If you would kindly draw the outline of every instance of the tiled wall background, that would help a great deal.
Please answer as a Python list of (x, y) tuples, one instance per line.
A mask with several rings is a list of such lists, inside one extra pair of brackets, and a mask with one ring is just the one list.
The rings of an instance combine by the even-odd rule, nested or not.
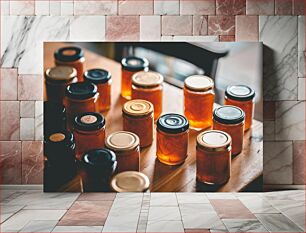
[(42, 79), (42, 41), (60, 41), (64, 40), (79, 41), (131, 40), (154, 41), (261, 41), (265, 44), (264, 55), (264, 176), (265, 184), (297, 185), (304, 184), (305, 147), (305, 33), (304, 0), (115, 0), (85, 1), (71, 0), (9, 1), (1, 0), (1, 55), (0, 98), (0, 154), (2, 177), (1, 184), (42, 184)]

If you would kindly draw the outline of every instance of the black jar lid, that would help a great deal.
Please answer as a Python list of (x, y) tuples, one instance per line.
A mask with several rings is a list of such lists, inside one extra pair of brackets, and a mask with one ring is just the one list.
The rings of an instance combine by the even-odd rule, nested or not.
[(172, 134), (184, 132), (188, 130), (189, 128), (189, 123), (187, 119), (187, 118), (182, 115), (173, 113), (171, 113), (163, 115), (158, 119), (157, 124), (157, 128), (162, 131), (168, 133), (174, 133)]
[(47, 117), (48, 119), (57, 118), (55, 119), (61, 118), (65, 118), (66, 116), (66, 108), (62, 104), (49, 101), (45, 101), (44, 104), (44, 117)]
[(104, 148), (100, 148), (102, 149), (97, 149), (91, 150), (85, 153), (82, 158), (82, 162), (84, 166), (90, 168), (94, 167), (98, 167), (100, 169), (106, 170), (108, 169), (115, 170), (116, 166), (117, 166), (116, 157), (115, 153), (111, 150)]
[(231, 99), (239, 101), (245, 101), (252, 100), (255, 96), (255, 91), (251, 88), (245, 85), (231, 85), (233, 86), (228, 86), (225, 92), (225, 96)]
[(141, 71), (148, 67), (149, 65), (149, 63), (147, 59), (145, 58), (141, 58), (133, 56), (129, 56), (122, 59), (121, 64), (124, 69), (130, 71), (134, 72)]
[(96, 68), (98, 69), (91, 69), (86, 71), (83, 76), (85, 80), (89, 81), (95, 84), (100, 84), (107, 83), (111, 78), (111, 73), (106, 70)]
[(245, 117), (245, 114), (243, 110), (238, 107), (229, 105), (225, 105), (215, 109), (213, 113), (214, 120), (223, 124), (238, 124), (244, 121)]
[(61, 48), (56, 51), (55, 50), (54, 56), (56, 60), (64, 62), (73, 62), (78, 60), (83, 57), (84, 57), (84, 53), (82, 49), (78, 47), (72, 46), (68, 46), (70, 47), (65, 47)]
[(61, 148), (66, 147), (70, 147), (73, 143), (74, 145), (74, 137), (72, 133), (71, 132), (62, 130), (63, 131), (59, 131), (52, 133), (48, 134), (44, 139), (46, 147), (50, 146), (53, 147)]
[(78, 83), (73, 83), (68, 85), (65, 92), (66, 96), (73, 99), (82, 100), (94, 97), (97, 92), (97, 87), (95, 84), (88, 82), (76, 82)]
[(83, 113), (75, 117), (74, 122), (74, 127), (77, 129), (84, 131), (93, 131), (101, 129), (105, 124), (105, 118), (100, 113), (92, 112), (85, 112), (87, 113)]

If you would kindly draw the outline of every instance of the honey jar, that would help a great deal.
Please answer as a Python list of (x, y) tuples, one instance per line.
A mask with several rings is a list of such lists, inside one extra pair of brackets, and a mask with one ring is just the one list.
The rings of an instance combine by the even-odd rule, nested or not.
[(223, 131), (227, 133), (231, 136), (232, 142), (232, 155), (237, 155), (242, 152), (243, 146), (244, 124), (245, 119), (245, 115), (242, 109), (239, 108), (234, 106), (226, 105), (215, 109), (213, 113), (213, 129)]
[(95, 112), (87, 112), (76, 116), (74, 123), (74, 128), (73, 132), (75, 137), (76, 147), (76, 159), (81, 160), (84, 153), (93, 149), (96, 149), (104, 147), (105, 141), (105, 121), (104, 117), (100, 114)]
[(73, 83), (67, 86), (65, 94), (64, 103), (67, 113), (67, 118), (68, 120), (67, 125), (68, 129), (72, 129), (72, 125), (75, 117), (80, 114), (86, 112), (97, 112), (98, 110), (98, 98), (99, 94), (97, 91), (97, 87), (96, 85), (89, 82), (76, 82), (78, 83)]
[(97, 87), (99, 95), (99, 101), (98, 99), (99, 106), (99, 110), (101, 111), (105, 111), (109, 109), (111, 105), (111, 85), (112, 81), (111, 77), (111, 73), (105, 70), (101, 69), (93, 69), (86, 71), (84, 74), (84, 79), (85, 81), (89, 81), (95, 84)]
[(56, 66), (70, 66), (76, 69), (77, 73), (77, 77), (79, 82), (83, 81), (83, 76), (85, 59), (83, 50), (81, 48), (73, 46), (68, 46), (70, 47), (64, 47), (57, 50), (54, 54), (55, 62)]
[(127, 171), (118, 174), (114, 176), (111, 182), (111, 186), (114, 191), (119, 192), (143, 192), (147, 191), (150, 185), (150, 182), (148, 177), (144, 174), (140, 172), (131, 171)]
[(154, 115), (153, 106), (150, 102), (143, 100), (137, 99), (135, 100), (131, 100), (125, 103), (122, 110), (123, 114), (123, 130), (128, 131), (135, 133), (139, 137), (140, 141), (140, 147), (145, 147), (151, 145), (153, 140), (153, 132), (154, 120), (153, 113)]
[(63, 99), (65, 95), (65, 92), (67, 85), (77, 82), (77, 71), (73, 67), (63, 66), (56, 66), (58, 67), (53, 67), (46, 70), (45, 75), (46, 92), (48, 101), (62, 104), (63, 103)]
[(159, 161), (165, 164), (170, 165), (177, 165), (183, 163), (187, 157), (188, 144), (189, 128), (189, 123), (187, 119), (183, 116), (179, 114), (169, 113), (171, 114), (166, 114), (161, 116), (157, 121), (157, 157)]
[(231, 172), (231, 139), (230, 135), (222, 131), (213, 130), (209, 130), (201, 133), (197, 136), (196, 157), (196, 167), (197, 165), (196, 174), (197, 180), (200, 182), (213, 185), (221, 185), (225, 183), (229, 180)]
[(139, 171), (139, 160), (140, 154), (139, 137), (135, 134), (131, 132), (125, 131), (118, 131), (113, 133), (108, 136), (105, 142), (106, 147), (111, 150), (115, 152), (117, 159), (117, 168), (116, 172), (119, 173), (125, 171)]
[(128, 56), (130, 57), (123, 58), (121, 62), (122, 68), (121, 88), (121, 96), (125, 98), (126, 99), (131, 99), (131, 95), (132, 77), (134, 73), (141, 71), (148, 71), (149, 63), (147, 59), (133, 56)]
[(44, 125), (43, 123), (44, 129), (44, 135), (48, 135), (55, 132), (60, 131), (66, 130), (66, 125), (67, 121), (66, 116), (66, 111), (65, 107), (61, 104), (53, 102), (47, 101), (45, 101), (44, 104)]
[(163, 80), (163, 76), (160, 74), (156, 72), (150, 71), (146, 72), (142, 71), (143, 72), (138, 72), (133, 75), (132, 78), (132, 99), (141, 99), (146, 100), (152, 103), (154, 107), (154, 119), (156, 119), (160, 116), (162, 112), (163, 98), (163, 85), (162, 87)]
[(231, 105), (236, 106), (242, 109), (245, 113), (245, 131), (251, 128), (252, 124), (253, 115), (254, 107), (254, 103), (255, 91), (251, 88), (245, 85), (234, 85), (232, 86), (228, 86), (225, 92), (225, 105)]
[(184, 114), (189, 121), (190, 127), (196, 129), (204, 129), (210, 127), (212, 124), (212, 117), (213, 107), (215, 95), (213, 88), (214, 87), (214, 83), (212, 79), (206, 76), (200, 75), (193, 75), (185, 79), (184, 84)]

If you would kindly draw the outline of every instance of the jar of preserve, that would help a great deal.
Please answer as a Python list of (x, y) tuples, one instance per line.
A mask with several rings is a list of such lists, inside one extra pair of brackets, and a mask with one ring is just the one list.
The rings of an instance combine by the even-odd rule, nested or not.
[(83, 50), (81, 48), (73, 46), (68, 46), (70, 47), (64, 47), (57, 50), (54, 54), (55, 62), (56, 66), (70, 66), (76, 69), (77, 73), (77, 77), (79, 82), (83, 81), (83, 76), (85, 59)]
[(99, 109), (100, 111), (104, 111), (109, 109), (111, 105), (111, 85), (112, 81), (111, 77), (111, 73), (105, 70), (101, 69), (92, 69), (90, 70), (89, 70), (84, 73), (84, 77), (85, 81), (89, 81), (95, 84), (97, 87), (99, 95), (99, 99), (98, 101), (99, 105)]
[(137, 99), (135, 100), (131, 100), (125, 103), (123, 107), (123, 130), (128, 131), (135, 133), (140, 139), (140, 147), (145, 147), (151, 145), (153, 140), (153, 134), (154, 120), (153, 113), (154, 115), (153, 106), (150, 102), (143, 100)]
[(234, 85), (232, 86), (228, 86), (225, 92), (225, 105), (231, 105), (236, 106), (242, 109), (245, 113), (245, 131), (251, 128), (252, 124), (253, 115), (254, 107), (254, 103), (255, 91), (251, 88), (245, 85)]
[(102, 149), (97, 149), (89, 151), (84, 154), (82, 158), (82, 168), (81, 177), (83, 189), (84, 192), (101, 192), (110, 191), (110, 184), (111, 178), (117, 166), (116, 157), (115, 153), (112, 151), (104, 148)]
[(125, 171), (139, 171), (139, 160), (140, 154), (139, 137), (135, 134), (131, 132), (125, 131), (118, 131), (113, 133), (108, 136), (105, 142), (106, 147), (111, 150), (115, 152), (117, 160), (117, 168), (116, 172), (119, 173)]
[(229, 180), (231, 172), (231, 139), (230, 135), (222, 131), (214, 130), (209, 130), (201, 133), (197, 136), (196, 157), (196, 167), (197, 165), (196, 174), (197, 180), (200, 182), (213, 185), (221, 185), (225, 183)]
[(148, 71), (149, 64), (148, 59), (131, 56), (129, 57), (123, 58), (121, 62), (122, 68), (121, 88), (121, 95), (126, 99), (131, 99), (131, 95), (132, 77), (134, 73), (141, 71)]
[(226, 105), (215, 109), (213, 113), (213, 129), (223, 131), (227, 133), (231, 136), (232, 142), (232, 155), (237, 155), (242, 152), (243, 146), (244, 127), (245, 115), (243, 111), (243, 110), (237, 107), (228, 105)]
[(160, 73), (150, 71), (146, 72), (142, 71), (143, 72), (138, 72), (133, 75), (132, 78), (132, 99), (143, 99), (148, 101), (152, 103), (154, 107), (154, 119), (156, 119), (160, 116), (162, 112), (163, 98), (163, 87), (162, 85), (163, 81), (163, 77)]
[(86, 112), (98, 112), (98, 98), (99, 94), (97, 91), (97, 87), (95, 84), (88, 82), (76, 82), (78, 83), (73, 83), (67, 86), (65, 94), (64, 102), (65, 108), (66, 106), (67, 116), (68, 120), (67, 125), (69, 129), (72, 129), (72, 125), (75, 117), (80, 114)]
[(140, 172), (132, 171), (125, 171), (127, 172), (122, 172), (113, 177), (111, 184), (112, 189), (117, 192), (144, 192), (148, 190), (150, 185), (150, 182), (148, 177), (144, 174)]
[(194, 75), (185, 79), (184, 84), (184, 114), (189, 120), (190, 127), (197, 129), (204, 129), (210, 127), (212, 124), (212, 117), (213, 107), (215, 95), (213, 88), (214, 87), (214, 83), (212, 79), (206, 76), (200, 75)]
[(187, 157), (188, 144), (189, 128), (189, 123), (187, 119), (183, 116), (179, 114), (172, 113), (163, 115), (158, 119), (157, 124), (157, 157), (159, 161), (165, 164), (170, 165), (178, 165), (183, 163)]
[(66, 110), (63, 104), (46, 101), (44, 103), (44, 125), (43, 123), (44, 129), (44, 135), (48, 135), (55, 132), (59, 131), (63, 131), (66, 130), (66, 125), (67, 121), (66, 116)]
[(52, 102), (56, 102), (61, 104), (63, 103), (63, 99), (65, 95), (65, 92), (67, 85), (77, 82), (77, 71), (73, 67), (63, 66), (56, 66), (58, 67), (53, 67), (46, 70), (45, 75), (46, 92), (48, 101)]
[(100, 114), (95, 112), (87, 112), (76, 116), (74, 123), (74, 128), (73, 132), (75, 137), (76, 147), (76, 159), (81, 160), (84, 153), (91, 150), (100, 148), (104, 147), (105, 141), (105, 121), (104, 117)]

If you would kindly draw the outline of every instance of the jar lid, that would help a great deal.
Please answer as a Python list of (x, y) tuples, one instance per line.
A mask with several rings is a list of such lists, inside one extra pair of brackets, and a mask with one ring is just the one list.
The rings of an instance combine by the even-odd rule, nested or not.
[(252, 100), (255, 96), (255, 91), (251, 88), (245, 85), (234, 85), (232, 86), (228, 86), (225, 92), (225, 96), (226, 96), (231, 99), (241, 101), (245, 101)]
[(148, 67), (149, 65), (149, 63), (147, 59), (145, 58), (141, 58), (133, 56), (128, 56), (130, 57), (123, 58), (121, 62), (122, 67), (126, 70), (134, 72), (137, 71), (141, 71)]
[(100, 113), (92, 112), (85, 112), (87, 113), (83, 113), (75, 117), (74, 122), (74, 127), (79, 130), (86, 131), (93, 131), (101, 129), (105, 124), (105, 118)]
[(123, 112), (124, 113), (131, 116), (146, 116), (152, 113), (154, 108), (152, 103), (148, 101), (140, 99), (134, 99), (136, 100), (131, 100), (125, 103), (122, 110)]
[(82, 158), (82, 161), (84, 165), (91, 168), (94, 167), (98, 167), (102, 169), (107, 169), (111, 168), (111, 170), (114, 170), (117, 164), (116, 160), (116, 156), (114, 152), (110, 150), (105, 148), (100, 148), (102, 149), (97, 149), (91, 150), (85, 153)]
[(66, 107), (65, 109), (64, 105), (58, 103), (47, 101), (45, 101), (44, 104), (44, 117), (47, 117), (48, 119), (59, 118), (65, 118), (66, 116)]
[(111, 186), (114, 191), (119, 192), (143, 192), (149, 189), (150, 183), (149, 178), (144, 174), (140, 172), (132, 171), (127, 171), (118, 174), (114, 176), (111, 182)]
[(84, 53), (82, 49), (78, 47), (72, 46), (68, 46), (70, 47), (65, 47), (61, 48), (56, 51), (55, 50), (54, 56), (56, 60), (64, 62), (71, 62), (76, 61), (83, 57), (84, 57)]
[(68, 131), (57, 131), (59, 132), (52, 133), (46, 136), (45, 141), (46, 145), (50, 145), (62, 147), (63, 146), (69, 146), (74, 143), (74, 138), (72, 133)]
[(237, 124), (243, 122), (245, 118), (245, 114), (243, 110), (238, 107), (229, 105), (226, 105), (215, 109), (213, 113), (213, 116), (216, 121), (225, 124)]
[(206, 76), (202, 75), (193, 75), (188, 77), (187, 77), (184, 82), (185, 87), (191, 90), (196, 91), (207, 91), (213, 88), (214, 84), (213, 80), (210, 78)]
[(46, 79), (53, 81), (68, 81), (76, 77), (77, 73), (76, 69), (72, 67), (66, 66), (56, 66), (46, 70), (45, 74)]
[(158, 119), (157, 124), (157, 128), (162, 131), (164, 132), (171, 133), (179, 133), (187, 131), (189, 128), (189, 123), (187, 119), (187, 118), (182, 115), (173, 113), (171, 113), (163, 115)]
[(135, 73), (132, 77), (132, 83), (137, 86), (146, 87), (152, 87), (160, 85), (163, 81), (164, 80), (163, 76), (159, 73), (151, 71), (145, 72), (143, 71)]
[(111, 73), (106, 70), (102, 69), (90, 69), (85, 72), (83, 76), (84, 76), (84, 79), (96, 84), (100, 84), (107, 83), (111, 78)]
[(95, 84), (88, 82), (76, 82), (78, 83), (73, 83), (68, 85), (65, 92), (66, 96), (70, 98), (75, 99), (81, 100), (86, 99), (93, 97), (94, 97), (97, 92), (97, 87)]
[(125, 131), (118, 131), (113, 133), (108, 136), (105, 143), (107, 148), (108, 148), (115, 151), (124, 151), (131, 150), (139, 146), (139, 137), (135, 134), (131, 132)]
[(222, 131), (216, 130), (210, 130), (200, 133), (197, 137), (197, 143), (198, 145), (211, 150), (218, 150), (227, 148), (231, 143), (231, 139), (230, 135)]

